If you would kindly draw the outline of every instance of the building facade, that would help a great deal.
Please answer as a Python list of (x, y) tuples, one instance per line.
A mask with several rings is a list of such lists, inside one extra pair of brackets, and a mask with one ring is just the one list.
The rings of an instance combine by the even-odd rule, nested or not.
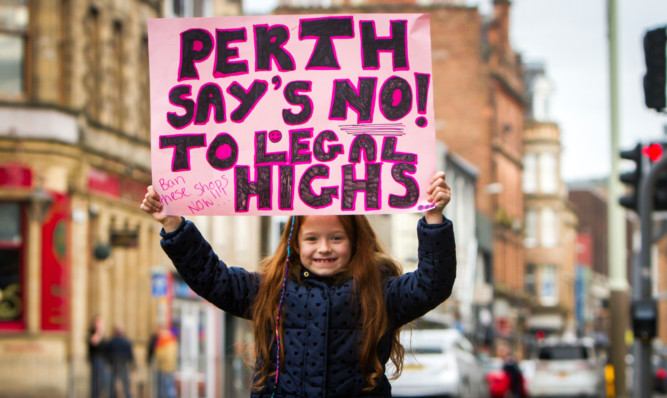
[[(606, 180), (600, 181), (581, 181), (568, 184), (568, 190), (569, 200), (572, 205), (578, 219), (578, 234), (588, 237), (590, 248), (590, 258), (592, 283), (590, 287), (590, 298), (594, 303), (594, 311), (592, 323), (586, 331), (598, 337), (601, 342), (608, 342), (610, 334), (610, 292), (608, 284), (609, 272), (608, 250), (607, 201)], [(632, 266), (638, 248), (636, 244), (637, 238), (638, 225), (634, 216), (626, 213), (626, 278), (631, 285)]]
[[(159, 229), (155, 221), (137, 208), (150, 182), (150, 129), (148, 61), (146, 19), (162, 16), (166, 9), (174, 16), (196, 16), (200, 13), (240, 14), (240, 2), (205, 1), (135, 0), (20, 0), (0, 3), (0, 219), (4, 222), (0, 238), (0, 397), (87, 396), (90, 382), (87, 355), (88, 328), (95, 314), (105, 319), (107, 336), (114, 325), (122, 325), (133, 343), (138, 367), (132, 378), (132, 387), (138, 397), (149, 395), (152, 383), (146, 362), (147, 343), (158, 322), (168, 322), (176, 331), (196, 332), (191, 339), (181, 340), (181, 354), (202, 350), (196, 343), (201, 325), (211, 337), (224, 334), (224, 323), (202, 303), (191, 297), (175, 278), (167, 278), (167, 290), (157, 289), (154, 282), (171, 273), (159, 246)], [(197, 371), (181, 368), (181, 396), (200, 396), (193, 384)], [(204, 386), (205, 396), (219, 396), (221, 389), (220, 377)], [(207, 372), (223, 372), (216, 358), (205, 358)]]
[(559, 127), (551, 118), (548, 107), (554, 90), (541, 65), (533, 65), (526, 68), (526, 79), (530, 102), (530, 106), (524, 132), (523, 189), (525, 196), (525, 283), (526, 293), (535, 298), (527, 323), (528, 336), (576, 335), (577, 327), (575, 308), (578, 276), (585, 277), (577, 268), (575, 245), (577, 238), (577, 218), (569, 204), (567, 187), (562, 179), (560, 163), (562, 150)]
[(522, 235), (523, 231), (523, 194), (521, 190), (523, 117), (525, 102), (521, 60), (511, 47), (509, 41), (509, 22), (510, 2), (495, 0), (493, 14), (486, 20), (476, 8), (449, 4), (435, 6), (430, 10), (431, 18), (436, 128), (437, 138), (446, 144), (452, 152), (474, 165), (479, 171), (476, 193), (478, 216), (478, 236), (481, 244), (483, 234), (491, 233), (491, 248), (488, 252), (491, 278), (494, 288), (493, 322), (495, 337), (510, 342), (520, 352), (528, 302), (523, 292), (524, 259)]

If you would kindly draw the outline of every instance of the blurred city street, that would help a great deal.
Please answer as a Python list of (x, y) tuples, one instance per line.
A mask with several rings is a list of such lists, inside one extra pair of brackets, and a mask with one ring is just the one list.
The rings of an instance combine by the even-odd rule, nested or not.
[[(397, 351), (396, 341), (406, 348), (401, 378), (386, 381), (378, 364), (376, 378), (392, 388), (394, 397), (521, 398), (526, 397), (667, 398), (667, 214), (666, 13), (665, 1), (489, 0), (0, 0), (0, 398), (115, 398), (185, 398), (249, 398), (255, 362), (298, 367), (265, 377), (301, 398), (311, 383), (340, 398), (332, 379), (369, 384), (368, 378), (342, 377), (341, 362), (361, 375)], [(360, 239), (368, 253), (348, 241), (342, 255), (307, 258), (289, 226), (312, 215), (365, 215), (367, 233), (332, 234), (332, 240)], [(302, 323), (313, 322), (321, 335), (318, 370), (303, 364), (318, 344), (285, 348), (283, 341), (301, 333)], [(345, 306), (308, 301), (322, 313), (282, 304), (290, 299), (314, 300), (315, 285), (325, 298), (341, 296)], [(165, 248), (189, 225), (206, 243), (179, 242), (177, 255)], [(440, 196), (451, 188), (451, 200), (444, 209), (429, 194), (435, 169), (446, 174), (438, 180)], [(206, 261), (208, 274), (185, 277), (195, 261)], [(139, 207), (148, 192), (155, 192), (153, 214)], [(426, 245), (423, 237), (447, 226), (447, 234)], [(423, 291), (440, 300), (427, 307), (417, 299)], [(335, 349), (350, 344), (342, 361), (332, 361)], [(391, 310), (411, 302), (412, 317)], [(439, 282), (403, 284), (413, 276)], [(332, 294), (343, 285), (352, 293)]]

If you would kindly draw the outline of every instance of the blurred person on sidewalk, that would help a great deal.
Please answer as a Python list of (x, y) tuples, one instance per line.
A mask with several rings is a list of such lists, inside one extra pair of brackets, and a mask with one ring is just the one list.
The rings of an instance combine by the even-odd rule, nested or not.
[(108, 343), (109, 349), (109, 359), (111, 371), (110, 398), (116, 398), (116, 381), (119, 380), (122, 386), (124, 398), (132, 398), (130, 387), (130, 370), (133, 369), (135, 364), (132, 345), (131, 341), (126, 336), (123, 327), (117, 324), (114, 328), (113, 336)]
[(158, 333), (157, 339), (155, 343), (154, 354), (155, 362), (157, 373), (157, 389), (158, 391), (157, 398), (176, 398), (176, 390), (174, 376), (174, 372), (176, 371), (178, 351), (178, 343), (175, 337), (168, 328), (162, 327)]
[(157, 394), (158, 389), (157, 384), (157, 374), (155, 362), (155, 349), (160, 328), (161, 327), (155, 326), (151, 334), (147, 345), (146, 356), (146, 362), (149, 369), (149, 376), (150, 396), (154, 398)]
[(498, 356), (503, 359), (504, 363), (503, 366), (503, 370), (509, 379), (509, 385), (508, 398), (523, 398), (527, 396), (523, 376), (521, 369), (520, 369), (516, 360), (511, 354), (509, 346), (502, 342), (498, 347)]
[(104, 335), (104, 321), (101, 316), (97, 315), (92, 318), (88, 336), (88, 358), (90, 365), (90, 394), (91, 398), (97, 398), (102, 397), (103, 392), (108, 382), (108, 371), (107, 367), (108, 353), (108, 346), (107, 341)]

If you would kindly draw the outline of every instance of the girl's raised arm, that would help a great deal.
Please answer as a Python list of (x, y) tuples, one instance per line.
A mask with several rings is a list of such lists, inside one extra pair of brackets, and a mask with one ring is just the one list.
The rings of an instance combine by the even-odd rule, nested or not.
[(163, 228), (161, 246), (183, 279), (193, 291), (216, 306), (237, 316), (248, 318), (250, 315), (248, 311), (259, 285), (258, 275), (237, 267), (229, 267), (219, 258), (194, 224), (179, 216), (164, 215), (163, 208), (159, 196), (151, 186), (148, 187), (140, 208), (162, 224)]
[(431, 184), (426, 192), (430, 194), (429, 202), (435, 204), (435, 207), (425, 212), (425, 219), (428, 224), (438, 224), (444, 221), (442, 214), (444, 209), (451, 199), (451, 190), (446, 181), (446, 176), (443, 170), (435, 173), (431, 181)]
[(425, 212), (424, 217), (418, 223), (417, 233), (419, 242), (418, 253), (418, 269), (395, 278), (389, 278), (385, 281), (384, 292), (387, 309), (396, 326), (405, 324), (423, 315), (438, 305), (450, 296), (456, 276), (456, 254), (453, 223), (442, 215), (444, 209), (451, 199), (451, 190), (445, 180), (445, 172), (436, 172), (433, 177), (428, 192), (430, 196), (430, 202), (436, 204), (433, 208)]

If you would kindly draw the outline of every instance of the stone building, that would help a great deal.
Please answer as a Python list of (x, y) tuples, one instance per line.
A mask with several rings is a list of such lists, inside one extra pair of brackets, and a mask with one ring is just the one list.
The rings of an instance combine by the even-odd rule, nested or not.
[(530, 104), (524, 131), (523, 180), (523, 191), (525, 195), (525, 235), (524, 239), (526, 268), (525, 273), (526, 293), (535, 298), (527, 322), (527, 329), (533, 337), (537, 332), (541, 336), (569, 334), (576, 335), (575, 300), (575, 289), (577, 278), (575, 243), (577, 239), (577, 218), (568, 201), (568, 191), (560, 172), (561, 151), (560, 130), (550, 115), (549, 104), (552, 98), (553, 89), (542, 65), (530, 65), (525, 68)]
[[(173, 306), (179, 295), (187, 295), (165, 269), (167, 263), (159, 248), (156, 223), (137, 208), (147, 185), (151, 184), (150, 163), (147, 32), (145, 20), (166, 15), (175, 16), (230, 15), (240, 13), (240, 3), (217, 0), (20, 0), (0, 3), (0, 221), (0, 368), (0, 397), (43, 397), (86, 396), (88, 389), (87, 339), (90, 319), (99, 313), (106, 321), (108, 335), (115, 324), (123, 325), (134, 346), (138, 369), (133, 375), (133, 388), (138, 396), (148, 396), (150, 383), (146, 362), (147, 342), (157, 322), (169, 322), (189, 311), (204, 314), (193, 319), (210, 321), (212, 333), (223, 334), (223, 323), (207, 317), (205, 304)], [(155, 275), (168, 275), (169, 289), (156, 294), (152, 281)], [(220, 391), (220, 377), (203, 387), (209, 391)], [(207, 371), (220, 372), (221, 363), (214, 363)], [(195, 298), (186, 298), (185, 303), (196, 302)]]

